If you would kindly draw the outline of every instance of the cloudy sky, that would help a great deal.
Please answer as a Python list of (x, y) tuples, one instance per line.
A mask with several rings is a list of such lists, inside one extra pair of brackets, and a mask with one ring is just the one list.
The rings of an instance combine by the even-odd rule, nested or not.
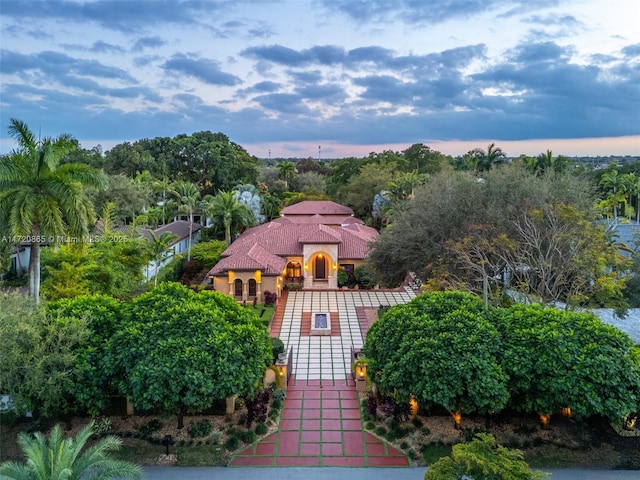
[(535, 154), (548, 149), (568, 155), (640, 154), (640, 33), (637, 0), (269, 0), (197, 1), (159, 0), (60, 1), (0, 0), (1, 152), (13, 147), (6, 134), (9, 118), (19, 118), (44, 135), (71, 133), (88, 149), (100, 143), (107, 150), (119, 142), (205, 130), (221, 131), (259, 157), (318, 157), (362, 156), (372, 151), (399, 150), (419, 141), (454, 156), (495, 141), (510, 155)]

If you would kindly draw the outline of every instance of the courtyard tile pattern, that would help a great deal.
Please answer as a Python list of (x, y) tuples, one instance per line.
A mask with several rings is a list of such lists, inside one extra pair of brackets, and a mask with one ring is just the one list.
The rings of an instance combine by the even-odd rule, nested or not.
[[(364, 431), (360, 415), (358, 396), (351, 375), (351, 348), (360, 349), (368, 327), (365, 314), (367, 308), (406, 303), (416, 295), (410, 288), (397, 291), (317, 291), (285, 292), (278, 305), (271, 326), (271, 335), (280, 337), (289, 352), (293, 347), (293, 371), (287, 389), (287, 394), (278, 431), (236, 455), (229, 464), (233, 466), (382, 466), (396, 467), (409, 466), (409, 461), (403, 453)], [(308, 327), (312, 312), (331, 312), (332, 336), (309, 336)]]

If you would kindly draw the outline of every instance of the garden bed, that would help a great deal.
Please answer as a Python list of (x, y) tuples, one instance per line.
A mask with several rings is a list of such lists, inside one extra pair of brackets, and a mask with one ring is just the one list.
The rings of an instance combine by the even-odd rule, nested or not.
[(471, 440), (475, 434), (482, 432), (491, 433), (499, 443), (509, 448), (516, 448), (522, 450), (528, 463), (535, 468), (563, 468), (568, 467), (613, 469), (617, 468), (640, 469), (640, 437), (620, 437), (605, 420), (595, 418), (585, 422), (560, 416), (554, 417), (548, 429), (541, 429), (538, 418), (533, 416), (501, 416), (493, 419), (490, 428), (486, 428), (485, 417), (467, 416), (462, 418), (462, 430), (455, 430), (452, 416), (423, 412), (405, 421), (398, 421), (379, 412), (375, 419), (367, 413), (367, 394), (362, 393), (361, 399), (365, 429), (370, 433), (389, 442), (398, 449), (406, 453), (415, 466), (426, 466), (449, 454), (453, 445)]

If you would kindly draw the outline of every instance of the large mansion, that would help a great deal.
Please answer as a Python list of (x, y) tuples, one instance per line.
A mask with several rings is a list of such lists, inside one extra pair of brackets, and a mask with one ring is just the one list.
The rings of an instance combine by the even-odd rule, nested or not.
[(228, 294), (240, 301), (255, 300), (262, 303), (264, 291), (280, 294), (285, 285), (308, 289), (338, 289), (337, 275), (339, 268), (351, 272), (364, 261), (368, 254), (370, 242), (379, 235), (375, 229), (364, 225), (363, 221), (354, 217), (354, 211), (347, 207), (330, 201), (305, 201), (283, 209), (280, 218), (247, 230), (224, 251), (221, 260), (207, 273), (215, 289)]

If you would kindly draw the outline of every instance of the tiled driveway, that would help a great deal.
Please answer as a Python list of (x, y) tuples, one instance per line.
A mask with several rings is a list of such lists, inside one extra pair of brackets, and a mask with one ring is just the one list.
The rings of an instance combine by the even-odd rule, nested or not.
[[(271, 335), (279, 335), (288, 349), (294, 347), (293, 374), (287, 389), (287, 395), (278, 432), (243, 451), (232, 459), (231, 466), (409, 466), (408, 459), (400, 452), (363, 430), (358, 402), (358, 395), (350, 375), (351, 345), (359, 349), (363, 343), (363, 333), (367, 328), (365, 308), (405, 303), (415, 296), (409, 288), (401, 291), (316, 291), (290, 292), (284, 309), (280, 308), (272, 324)], [(310, 336), (308, 324), (311, 312), (330, 312), (332, 317), (332, 336)]]

